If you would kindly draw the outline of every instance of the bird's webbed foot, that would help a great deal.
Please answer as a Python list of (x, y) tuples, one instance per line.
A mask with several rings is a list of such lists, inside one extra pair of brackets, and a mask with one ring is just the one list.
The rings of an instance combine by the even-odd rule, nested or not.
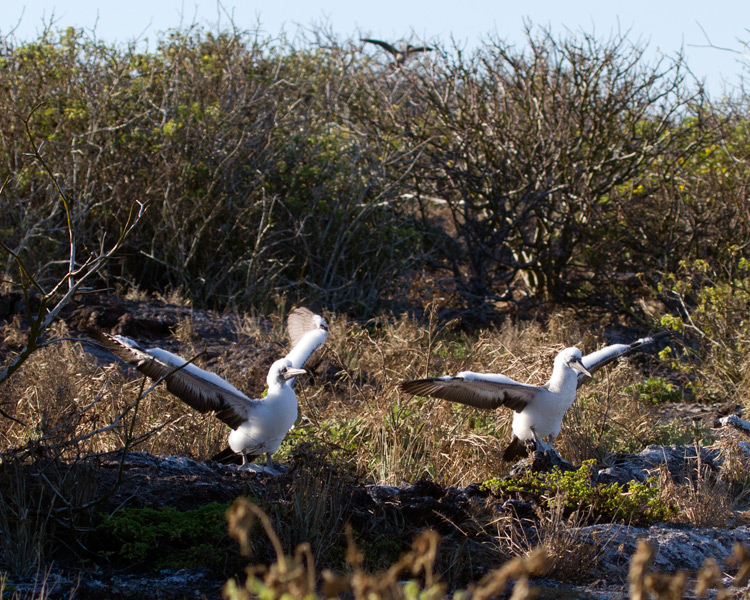
[(553, 438), (553, 436), (548, 436), (550, 443), (545, 442), (544, 439), (537, 434), (532, 427), (533, 437), (532, 439), (526, 441), (527, 448), (530, 454), (534, 452), (540, 452), (544, 453), (552, 449), (551, 441)]

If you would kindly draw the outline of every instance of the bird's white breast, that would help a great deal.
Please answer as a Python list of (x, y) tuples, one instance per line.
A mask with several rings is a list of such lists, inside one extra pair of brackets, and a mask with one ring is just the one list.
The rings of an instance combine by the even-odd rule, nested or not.
[(519, 413), (515, 413), (512, 425), (513, 434), (523, 441), (533, 439), (535, 431), (539, 438), (550, 436), (557, 437), (560, 431), (563, 418), (575, 399), (577, 386), (576, 373), (567, 366), (564, 371), (554, 373), (544, 392), (540, 394)]
[(284, 384), (280, 390), (270, 391), (266, 398), (250, 407), (247, 420), (229, 435), (228, 442), (231, 449), (236, 452), (246, 451), (250, 454), (275, 453), (278, 449), (287, 432), (292, 428), (297, 418), (297, 403), (296, 396), (291, 388)]

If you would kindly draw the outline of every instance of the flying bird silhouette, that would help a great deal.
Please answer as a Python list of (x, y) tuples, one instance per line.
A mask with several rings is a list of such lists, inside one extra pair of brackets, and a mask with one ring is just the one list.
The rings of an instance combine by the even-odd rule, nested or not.
[(434, 48), (427, 46), (414, 46), (410, 44), (406, 44), (403, 49), (398, 49), (392, 45), (384, 41), (370, 38), (361, 38), (361, 42), (371, 43), (379, 46), (391, 54), (394, 58), (394, 65), (399, 66), (403, 64), (410, 56), (417, 53), (433, 51)]
[[(163, 379), (169, 391), (190, 406), (203, 413), (214, 411), (217, 417), (232, 429), (228, 437), (231, 453), (241, 454), (242, 467), (262, 454), (266, 455), (266, 467), (272, 468), (272, 454), (276, 452), (286, 434), (295, 425), (298, 409), (296, 395), (292, 387), (296, 377), (306, 372), (302, 367), (317, 348), (325, 342), (328, 331), (324, 318), (305, 308), (297, 308), (288, 314), (287, 327), (293, 346), (288, 354), (271, 365), (267, 377), (268, 393), (263, 399), (251, 399), (218, 375), (195, 366), (179, 356), (158, 348), (144, 349), (131, 339), (90, 329), (90, 335), (105, 348), (155, 381)], [(219, 453), (221, 459), (225, 453)]]
[[(519, 383), (502, 374), (462, 372), (454, 376), (413, 380), (404, 382), (399, 385), (400, 390), (413, 395), (431, 396), (483, 409), (493, 409), (504, 405), (515, 412), (512, 424), (513, 437), (503, 454), (503, 460), (510, 461), (528, 454), (528, 445), (538, 450), (549, 449), (560, 431), (563, 417), (574, 401), (578, 388), (591, 378), (596, 371), (617, 359), (630, 354), (669, 336), (667, 331), (650, 337), (642, 338), (630, 344), (613, 344), (583, 357), (579, 348), (572, 347), (566, 348), (557, 354), (550, 379), (542, 386)], [(548, 438), (549, 445), (544, 442), (544, 438)]]

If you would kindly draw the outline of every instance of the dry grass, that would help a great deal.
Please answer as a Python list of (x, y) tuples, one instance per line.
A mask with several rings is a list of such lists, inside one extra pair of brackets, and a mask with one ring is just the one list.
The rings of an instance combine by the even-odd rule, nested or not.
[[(397, 385), (405, 379), (448, 374), (468, 369), (501, 372), (520, 381), (539, 384), (548, 378), (555, 353), (567, 345), (577, 344), (587, 353), (602, 343), (567, 315), (553, 316), (546, 327), (533, 323), (523, 325), (509, 324), (471, 334), (430, 320), (424, 328), (408, 317), (374, 320), (361, 325), (341, 315), (326, 315), (330, 325), (329, 342), (310, 367), (312, 374), (297, 384), (300, 412), (313, 426), (304, 430), (305, 436), (338, 446), (352, 454), (360, 476), (375, 483), (398, 484), (428, 476), (445, 485), (462, 485), (504, 475), (508, 467), (497, 458), (510, 436), (510, 410), (482, 411), (433, 399), (421, 399), (399, 393)], [(145, 383), (137, 373), (114, 363), (101, 367), (78, 343), (62, 342), (39, 351), (0, 392), (1, 409), (14, 418), (0, 421), (4, 448), (17, 448), (32, 443), (52, 444), (76, 438), (75, 453), (103, 453), (121, 448), (124, 443), (155, 454), (176, 454), (205, 459), (225, 446), (227, 429), (212, 416), (193, 411), (159, 386), (139, 400)], [(575, 464), (592, 457), (602, 462), (612, 450), (636, 450), (649, 442), (650, 416), (638, 398), (622, 390), (644, 376), (627, 362), (604, 371), (585, 387), (567, 417), (556, 446)], [(281, 312), (263, 320), (244, 315), (235, 317), (238, 339), (222, 356), (196, 360), (197, 365), (213, 370), (253, 397), (263, 393), (267, 365), (288, 346)], [(177, 325), (171, 337), (184, 356), (198, 356), (204, 348), (189, 319)], [(261, 361), (247, 349), (268, 348), (268, 354)], [(300, 436), (291, 436), (281, 451), (288, 453)], [(4, 327), (3, 336), (11, 340), (16, 329), (12, 324)]]
[(737, 499), (732, 495), (730, 486), (722, 476), (721, 471), (715, 471), (701, 462), (699, 451), (695, 464), (677, 483), (664, 466), (660, 470), (660, 486), (662, 490), (662, 498), (667, 502), (679, 508), (674, 519), (678, 522), (689, 524), (699, 527), (726, 527), (734, 515), (733, 509)]
[(536, 549), (543, 549), (547, 558), (546, 575), (558, 580), (579, 582), (586, 579), (596, 565), (596, 558), (602, 553), (601, 546), (583, 542), (577, 532), (580, 527), (591, 522), (591, 517), (584, 508), (566, 516), (564, 508), (565, 502), (555, 502), (552, 509), (547, 512), (539, 510), (535, 519), (519, 519), (515, 513), (505, 514), (494, 522), (497, 528), (496, 539), (506, 555), (517, 556), (530, 556)]
[(292, 460), (292, 472), (291, 483), (286, 477), (268, 481), (266, 489), (266, 498), (264, 502), (269, 518), (283, 545), (285, 552), (291, 554), (299, 544), (307, 544), (316, 563), (320, 564), (330, 559), (336, 548), (344, 543), (343, 536), (344, 526), (351, 518), (352, 503), (351, 498), (351, 486), (354, 480), (345, 471), (331, 465), (327, 450), (302, 443), (296, 448)]

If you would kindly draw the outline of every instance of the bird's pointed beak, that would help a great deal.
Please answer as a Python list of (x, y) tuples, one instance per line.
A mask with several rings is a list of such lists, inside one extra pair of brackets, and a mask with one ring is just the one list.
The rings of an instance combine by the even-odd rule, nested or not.
[(284, 380), (288, 380), (294, 377), (305, 374), (307, 371), (304, 369), (300, 369), (296, 368), (288, 367), (283, 374)]
[(569, 363), (571, 367), (575, 370), (584, 374), (591, 378), (593, 378), (592, 374), (588, 370), (583, 364), (580, 359), (575, 359)]

